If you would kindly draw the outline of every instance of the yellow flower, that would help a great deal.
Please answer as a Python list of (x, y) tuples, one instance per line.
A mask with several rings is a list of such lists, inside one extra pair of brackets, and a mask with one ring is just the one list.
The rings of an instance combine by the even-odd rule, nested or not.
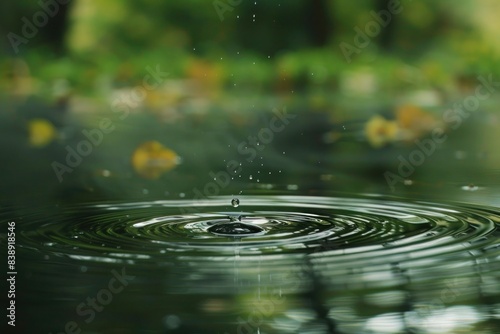
[(378, 148), (383, 146), (387, 143), (396, 140), (399, 129), (398, 124), (394, 121), (390, 121), (378, 115), (375, 115), (366, 123), (365, 128), (365, 134), (368, 141), (372, 146)]
[(41, 147), (45, 146), (51, 142), (55, 138), (56, 134), (56, 129), (52, 123), (44, 119), (33, 119), (28, 123), (29, 141), (30, 145), (37, 147)]
[(176, 167), (180, 162), (180, 157), (173, 151), (165, 147), (160, 143), (156, 141), (148, 141), (137, 147), (132, 156), (131, 162), (134, 169), (141, 177), (148, 179), (157, 179), (164, 173)]
[(408, 140), (412, 140), (416, 138), (420, 137), (426, 133), (439, 125), (439, 124), (435, 117), (431, 114), (414, 105), (404, 105), (397, 108), (396, 113), (396, 119), (401, 129), (404, 133), (404, 137)]

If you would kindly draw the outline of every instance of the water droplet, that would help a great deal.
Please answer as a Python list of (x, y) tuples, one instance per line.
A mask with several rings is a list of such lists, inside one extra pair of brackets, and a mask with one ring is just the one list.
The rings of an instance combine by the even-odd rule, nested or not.
[(180, 326), (181, 322), (178, 316), (174, 315), (168, 315), (163, 318), (164, 323), (167, 329), (176, 329)]
[(413, 181), (409, 179), (405, 179), (407, 180), (404, 180), (404, 185), (405, 185), (409, 186), (413, 184)]
[(185, 197), (185, 193), (179, 193), (179, 197), (184, 198)]
[(238, 207), (240, 203), (239, 199), (237, 198), (233, 198), (231, 201), (231, 205), (234, 207)]
[(462, 190), (469, 191), (476, 191), (480, 188), (479, 187), (473, 184), (468, 184), (470, 185), (462, 186)]
[(249, 179), (252, 180), (253, 178), (252, 174), (251, 176), (250, 174)]

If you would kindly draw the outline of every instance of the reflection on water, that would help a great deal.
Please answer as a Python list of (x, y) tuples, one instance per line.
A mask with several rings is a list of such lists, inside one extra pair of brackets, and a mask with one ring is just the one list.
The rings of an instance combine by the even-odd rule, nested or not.
[[(65, 332), (65, 326), (81, 329), (81, 333), (460, 333), (495, 333), (499, 327), (500, 217), (498, 210), (486, 207), (413, 202), (367, 197), (241, 196), (238, 208), (230, 197), (221, 197), (196, 203), (196, 210), (186, 211), (194, 204), (188, 200), (123, 203), (104, 203), (35, 209), (19, 218), (17, 236), (19, 276), (19, 319), (32, 319), (18, 325), (26, 332)], [(232, 225), (243, 233), (214, 233), (214, 228)], [(12, 220), (13, 213), (6, 209), (0, 218)]]

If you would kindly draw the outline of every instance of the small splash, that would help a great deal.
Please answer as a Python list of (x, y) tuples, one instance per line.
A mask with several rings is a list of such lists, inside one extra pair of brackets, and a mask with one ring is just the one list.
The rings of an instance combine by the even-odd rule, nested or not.
[(257, 235), (262, 233), (265, 231), (260, 227), (255, 225), (243, 223), (238, 221), (239, 222), (234, 222), (219, 224), (213, 226), (208, 229), (211, 233), (218, 235), (231, 236), (237, 237), (244, 236)]
[(240, 203), (239, 199), (237, 198), (233, 198), (231, 201), (231, 205), (234, 207), (238, 207)]
[(240, 215), (238, 216), (229, 216), (229, 218), (231, 221), (232, 222), (241, 222), (242, 218), (242, 216)]

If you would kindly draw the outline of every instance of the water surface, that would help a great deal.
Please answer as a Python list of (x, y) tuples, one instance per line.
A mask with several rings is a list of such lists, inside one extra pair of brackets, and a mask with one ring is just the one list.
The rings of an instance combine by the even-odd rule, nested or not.
[[(479, 205), (413, 201), (377, 196), (333, 197), (277, 195), (273, 196), (239, 196), (239, 207), (231, 205), (232, 197), (218, 197), (203, 201), (179, 200), (77, 204), (25, 211), (17, 223), (19, 327), (31, 331), (60, 333), (70, 321), (84, 333), (448, 333), (469, 332), (494, 333), (499, 326), (500, 230), (500, 214), (497, 209)], [(17, 215), (9, 210), (2, 212), (2, 219), (11, 219)]]

